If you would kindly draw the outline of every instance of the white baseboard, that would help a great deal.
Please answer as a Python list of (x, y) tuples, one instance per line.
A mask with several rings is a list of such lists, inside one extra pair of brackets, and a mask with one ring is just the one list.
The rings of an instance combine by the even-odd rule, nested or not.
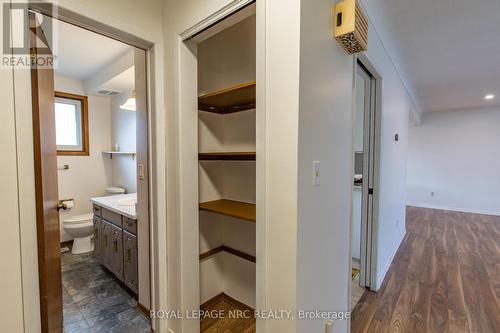
[(383, 283), (386, 276), (393, 261), (395, 256), (401, 245), (406, 235), (406, 228), (403, 228), (403, 232), (402, 235), (399, 240), (397, 245), (394, 250), (389, 261), (387, 262), (386, 266), (383, 271), (383, 273), (380, 277), (377, 277), (376, 286), (376, 290), (374, 291), (378, 291)]
[(487, 215), (500, 216), (500, 212), (499, 211), (495, 212), (492, 211), (482, 210), (463, 208), (458, 208), (435, 205), (434, 205), (415, 203), (407, 203), (407, 206), (417, 207), (420, 208), (435, 209), (453, 211), (458, 212), (469, 213)]

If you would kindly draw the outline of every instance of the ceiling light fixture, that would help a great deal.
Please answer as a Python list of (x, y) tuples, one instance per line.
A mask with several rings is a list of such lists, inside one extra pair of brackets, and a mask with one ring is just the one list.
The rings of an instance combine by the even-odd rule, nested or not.
[(124, 110), (131, 111), (136, 111), (136, 104), (135, 91), (134, 91), (132, 96), (129, 98), (127, 100), (124, 104), (120, 105), (120, 108)]
[(493, 94), (489, 94), (485, 95), (484, 99), (487, 100), (491, 100), (495, 98), (495, 95)]

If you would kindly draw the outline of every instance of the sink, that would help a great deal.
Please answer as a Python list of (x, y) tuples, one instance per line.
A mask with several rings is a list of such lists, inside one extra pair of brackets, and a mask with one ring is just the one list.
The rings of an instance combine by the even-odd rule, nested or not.
[(137, 202), (137, 199), (133, 198), (124, 198), (126, 199), (121, 199), (116, 201), (117, 205), (120, 206), (135, 206)]

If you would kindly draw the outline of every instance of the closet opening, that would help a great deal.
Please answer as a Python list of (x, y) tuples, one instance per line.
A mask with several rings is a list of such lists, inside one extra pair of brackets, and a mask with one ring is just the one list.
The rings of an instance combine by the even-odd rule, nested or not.
[(256, 148), (256, 25), (255, 4), (251, 4), (193, 37), (189, 43), (196, 43), (198, 87), (198, 107), (197, 128), (198, 144), (199, 256), (199, 308), (206, 311), (223, 310), (225, 315), (221, 318), (204, 318), (200, 320), (200, 332), (218, 331), (228, 331), (255, 332), (254, 310), (256, 306), (256, 225)]

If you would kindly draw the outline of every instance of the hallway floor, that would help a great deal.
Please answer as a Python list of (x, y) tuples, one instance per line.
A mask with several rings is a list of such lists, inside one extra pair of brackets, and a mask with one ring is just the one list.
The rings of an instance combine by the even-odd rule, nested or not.
[(78, 255), (74, 255), (69, 252), (61, 253), (62, 269), (63, 297), (64, 333), (94, 333), (99, 332), (134, 333), (151, 332), (149, 322), (136, 308), (137, 303), (133, 296), (119, 284), (111, 273), (107, 272), (105, 268), (98, 264), (92, 253)]
[(407, 235), (396, 255), (382, 287), (378, 293), (365, 292), (352, 314), (351, 332), (451, 332), (455, 333), (468, 332), (495, 333), (500, 331), (500, 217), (409, 207), (407, 211)]

